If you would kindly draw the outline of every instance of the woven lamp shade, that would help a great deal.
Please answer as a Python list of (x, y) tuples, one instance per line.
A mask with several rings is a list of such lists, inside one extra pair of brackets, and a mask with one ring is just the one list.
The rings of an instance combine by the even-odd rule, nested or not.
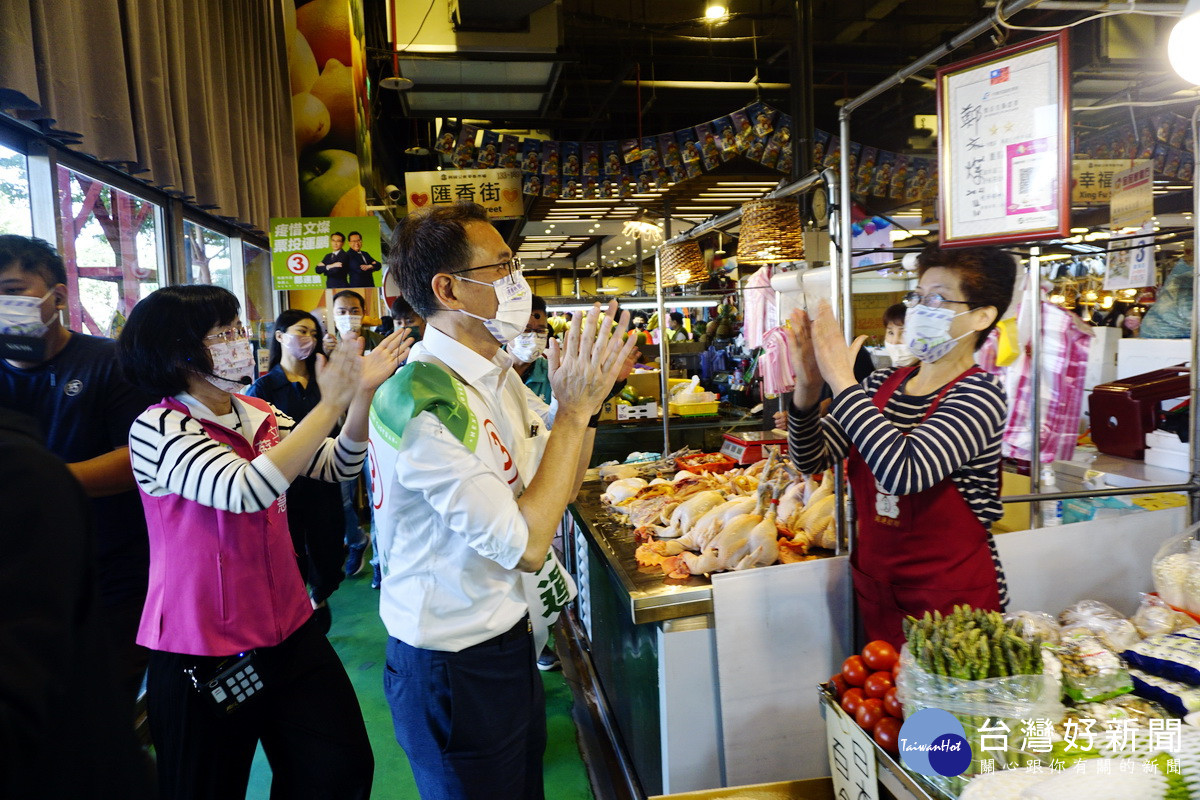
[(747, 203), (743, 208), (737, 253), (738, 263), (759, 264), (799, 261), (804, 258), (802, 226), (798, 205), (793, 201), (784, 199), (762, 199)]
[(696, 241), (685, 241), (678, 243), (660, 246), (658, 253), (660, 261), (663, 286), (677, 286), (707, 279), (708, 273), (704, 258), (699, 245)]

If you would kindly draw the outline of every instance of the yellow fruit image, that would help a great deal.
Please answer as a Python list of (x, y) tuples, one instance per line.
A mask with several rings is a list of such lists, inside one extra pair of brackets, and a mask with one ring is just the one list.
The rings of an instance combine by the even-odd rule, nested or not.
[(312, 49), (318, 64), (325, 64), (331, 59), (336, 59), (343, 64), (351, 64), (352, 37), (350, 27), (350, 5), (348, 0), (313, 0), (296, 9), (296, 22), (298, 30), (303, 33)]
[(351, 78), (352, 72), (348, 66), (337, 60), (326, 61), (323, 69), (309, 91), (324, 103), (329, 112), (330, 124), (327, 146), (344, 149), (352, 151), (356, 150), (356, 126), (354, 89)]
[(365, 188), (360, 185), (351, 188), (337, 201), (331, 210), (329, 216), (340, 216), (361, 217), (367, 215)]
[(292, 101), (293, 118), (297, 152), (324, 139), (330, 130), (330, 114), (322, 101), (310, 93), (303, 92), (293, 96)]
[(292, 96), (310, 91), (319, 74), (318, 64), (305, 38), (297, 31), (292, 31), (289, 47), (289, 72)]

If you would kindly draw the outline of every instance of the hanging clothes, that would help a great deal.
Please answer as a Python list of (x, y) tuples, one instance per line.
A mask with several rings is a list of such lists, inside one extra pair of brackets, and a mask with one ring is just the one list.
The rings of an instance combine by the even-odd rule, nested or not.
[(774, 292), (770, 290), (770, 266), (764, 266), (748, 278), (743, 295), (743, 334), (746, 348), (752, 349), (762, 346), (763, 336), (768, 328), (768, 315), (773, 312)]
[(763, 352), (758, 361), (758, 369), (763, 381), (763, 392), (768, 395), (781, 395), (792, 391), (795, 384), (795, 372), (791, 361), (789, 343), (790, 331), (783, 327), (774, 327), (765, 333), (762, 339)]

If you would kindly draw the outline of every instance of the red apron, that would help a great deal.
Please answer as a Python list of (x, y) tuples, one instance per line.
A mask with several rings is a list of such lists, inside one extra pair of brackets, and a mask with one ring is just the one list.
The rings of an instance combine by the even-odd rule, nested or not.
[[(851, 557), (853, 582), (858, 608), (868, 641), (882, 639), (899, 648), (904, 641), (901, 624), (905, 615), (920, 616), (926, 611), (949, 612), (956, 603), (989, 610), (1002, 610), (997, 572), (989, 545), (990, 534), (972, 511), (950, 476), (925, 491), (909, 495), (894, 496), (881, 490), (861, 454), (854, 447), (848, 458), (848, 475), (858, 517), (858, 539)], [(875, 395), (872, 402), (882, 411), (897, 388), (915, 370), (915, 366), (895, 370)], [(974, 366), (942, 388), (921, 421), (929, 417), (948, 390), (961, 379), (979, 370)]]

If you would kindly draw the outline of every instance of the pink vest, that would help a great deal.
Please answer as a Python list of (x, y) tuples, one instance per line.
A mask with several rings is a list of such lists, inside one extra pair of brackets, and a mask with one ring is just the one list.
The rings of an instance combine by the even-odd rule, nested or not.
[[(150, 541), (149, 589), (136, 642), (156, 651), (223, 657), (254, 648), (279, 644), (308, 619), (313, 611), (299, 572), (286, 517), (283, 496), (263, 511), (238, 514), (205, 506), (175, 494), (153, 497), (141, 491)], [(200, 421), (207, 434), (248, 461), (280, 442), (276, 419), (267, 402), (238, 394), (237, 399), (267, 415), (253, 435), (253, 446), (240, 434), (212, 422)], [(186, 406), (171, 397), (154, 406), (190, 414)]]

